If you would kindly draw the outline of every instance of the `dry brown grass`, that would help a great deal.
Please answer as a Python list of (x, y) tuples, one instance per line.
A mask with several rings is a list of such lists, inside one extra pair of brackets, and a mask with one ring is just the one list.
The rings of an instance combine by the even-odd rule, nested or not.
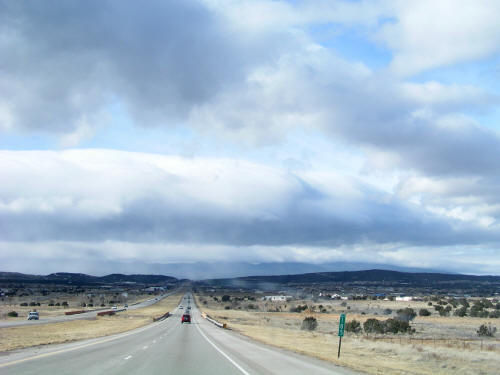
[(106, 316), (67, 322), (5, 328), (0, 328), (0, 352), (27, 347), (49, 344), (60, 343), (85, 339), (100, 337), (123, 332), (143, 326), (152, 322), (154, 317), (158, 317), (175, 308), (183, 294), (174, 294), (151, 306), (140, 309), (127, 311), (119, 313), (113, 316)]
[[(381, 339), (347, 333), (342, 342), (342, 355), (337, 360), (338, 340), (337, 334), (339, 314), (313, 314), (318, 320), (318, 329), (314, 332), (300, 331), (300, 325), (306, 314), (279, 312), (260, 312), (237, 310), (224, 310), (222, 305), (217, 309), (215, 304), (211, 303), (208, 308), (197, 301), (201, 309), (216, 319), (227, 324), (232, 329), (255, 340), (336, 363), (340, 365), (371, 374), (385, 374), (389, 375), (404, 374), (497, 374), (500, 367), (500, 340), (484, 340), (482, 351), (476, 335), (474, 342), (470, 336), (485, 319), (446, 317), (417, 317), (414, 324), (417, 328), (417, 334), (413, 336), (388, 336)], [(355, 319), (362, 322), (369, 318), (387, 319), (385, 316), (355, 313), (348, 313), (348, 319)], [(392, 309), (406, 307), (390, 301)], [(428, 338), (437, 336), (441, 338), (436, 340)]]

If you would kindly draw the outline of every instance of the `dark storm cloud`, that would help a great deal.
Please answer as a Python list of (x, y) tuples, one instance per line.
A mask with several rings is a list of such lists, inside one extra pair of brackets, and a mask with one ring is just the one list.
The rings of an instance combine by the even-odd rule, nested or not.
[[(378, 204), (376, 196), (367, 195), (360, 201), (343, 202), (340, 206), (331, 202), (331, 197), (321, 196), (303, 188), (292, 195), (283, 197), (278, 212), (268, 212), (269, 218), (259, 214), (249, 217), (239, 210), (228, 210), (200, 200), (196, 203), (180, 200), (170, 201), (161, 196), (140, 197), (124, 204), (118, 213), (109, 213), (101, 217), (70, 210), (59, 210), (51, 212), (30, 211), (22, 212), (0, 212), (2, 241), (88, 241), (159, 242), (217, 244), (228, 246), (282, 246), (286, 245), (335, 247), (363, 243), (403, 243), (414, 246), (433, 246), (478, 243), (482, 241), (498, 241), (499, 237), (486, 230), (452, 220), (438, 217), (396, 201)], [(320, 206), (329, 207), (326, 211)], [(165, 189), (172, 188), (166, 185)]]
[(98, 122), (98, 113), (117, 100), (124, 105), (141, 126), (162, 123), (174, 124), (193, 106), (201, 103), (235, 80), (242, 79), (248, 66), (257, 62), (264, 62), (285, 44), (271, 38), (236, 43), (224, 23), (197, 1), (152, 1), (145, 3), (129, 1), (64, 1), (22, 2), (4, 1), (0, 2), (0, 94), (8, 100), (11, 122), (10, 127), (61, 132), (69, 132), (83, 121)]

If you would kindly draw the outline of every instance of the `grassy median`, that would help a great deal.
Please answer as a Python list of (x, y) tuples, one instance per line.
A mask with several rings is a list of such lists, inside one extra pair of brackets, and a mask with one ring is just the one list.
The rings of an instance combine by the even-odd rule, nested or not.
[(0, 328), (0, 351), (6, 351), (28, 347), (42, 345), (60, 343), (106, 336), (131, 330), (151, 323), (155, 317), (156, 318), (174, 309), (178, 304), (184, 293), (179, 293), (167, 297), (153, 305), (139, 309), (120, 312), (113, 316), (107, 316), (57, 323), (24, 326), (4, 328)]

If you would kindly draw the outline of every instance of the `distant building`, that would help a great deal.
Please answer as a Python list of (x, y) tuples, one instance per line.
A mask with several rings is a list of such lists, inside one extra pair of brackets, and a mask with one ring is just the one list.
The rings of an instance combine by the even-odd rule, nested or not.
[(286, 295), (276, 295), (274, 296), (266, 296), (262, 297), (262, 300), (265, 301), (280, 302), (284, 302), (288, 300), (292, 299), (292, 296)]
[(395, 296), (395, 301), (406, 301), (404, 302), (412, 301), (413, 299), (413, 297), (409, 296), (397, 296), (396, 298)]

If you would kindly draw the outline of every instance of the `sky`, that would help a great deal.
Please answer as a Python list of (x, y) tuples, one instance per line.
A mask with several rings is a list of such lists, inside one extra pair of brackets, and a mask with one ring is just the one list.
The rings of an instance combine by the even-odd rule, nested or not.
[(26, 1), (0, 0), (0, 270), (35, 273), (61, 272), (112, 273), (135, 265), (143, 271), (154, 265), (181, 262), (367, 262), (477, 274), (500, 274), (500, 39), (500, 2), (493, 0), (350, 1), (344, 0), (183, 0), (138, 2), (109, 0)]

